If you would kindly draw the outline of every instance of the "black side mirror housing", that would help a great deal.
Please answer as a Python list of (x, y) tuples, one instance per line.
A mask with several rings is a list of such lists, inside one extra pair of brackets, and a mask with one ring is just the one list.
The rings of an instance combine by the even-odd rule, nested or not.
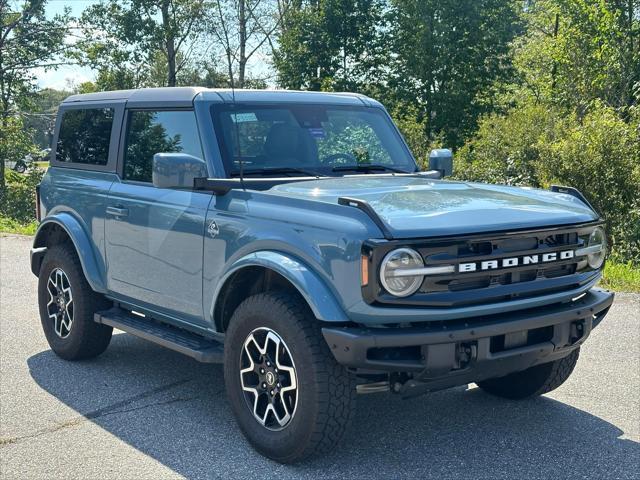
[(152, 179), (153, 185), (159, 188), (193, 188), (195, 178), (207, 177), (208, 173), (205, 161), (199, 158), (183, 153), (157, 153), (153, 156), (152, 171)]
[(429, 169), (432, 170), (439, 171), (441, 174), (441, 178), (452, 175), (453, 171), (453, 155), (451, 149), (433, 149), (429, 155)]

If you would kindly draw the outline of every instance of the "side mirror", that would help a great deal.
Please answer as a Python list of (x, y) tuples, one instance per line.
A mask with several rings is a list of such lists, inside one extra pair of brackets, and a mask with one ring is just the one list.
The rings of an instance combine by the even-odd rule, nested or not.
[(195, 178), (207, 177), (208, 173), (205, 161), (197, 157), (188, 154), (180, 153), (158, 153), (153, 156), (152, 167), (152, 181), (153, 185), (159, 188), (175, 189), (176, 188), (193, 188)]
[(451, 149), (433, 149), (429, 155), (429, 169), (432, 170), (439, 171), (441, 174), (441, 178), (452, 175), (453, 171), (453, 155)]

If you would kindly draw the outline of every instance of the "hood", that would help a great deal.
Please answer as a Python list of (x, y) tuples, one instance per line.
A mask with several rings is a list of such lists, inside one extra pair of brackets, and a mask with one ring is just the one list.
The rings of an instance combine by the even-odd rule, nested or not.
[(366, 201), (385, 222), (394, 238), (408, 238), (502, 231), (574, 224), (596, 220), (599, 216), (574, 196), (535, 189), (427, 179), (414, 176), (360, 175), (281, 184), (267, 191), (272, 194), (336, 204), (339, 197), (349, 197)]

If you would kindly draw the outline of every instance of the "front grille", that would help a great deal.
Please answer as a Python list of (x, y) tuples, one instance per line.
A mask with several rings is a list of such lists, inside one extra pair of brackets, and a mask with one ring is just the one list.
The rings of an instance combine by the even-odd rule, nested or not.
[[(417, 305), (435, 307), (452, 307), (492, 303), (547, 294), (577, 288), (591, 280), (597, 272), (584, 268), (578, 269), (579, 258), (574, 257), (563, 260), (483, 270), (426, 276), (418, 292), (407, 298), (397, 298), (384, 291), (376, 281), (370, 281), (368, 286), (363, 288), (365, 299), (370, 303), (397, 305)], [(372, 258), (372, 265), (379, 265), (382, 258), (391, 250), (401, 245), (413, 248), (423, 256), (426, 267), (466, 263), (481, 263), (485, 261), (501, 261), (506, 258), (541, 255), (583, 248), (593, 227), (591, 223), (587, 225), (524, 232), (506, 233), (483, 236), (479, 235), (453, 238), (387, 242), (383, 245), (371, 246), (365, 245), (365, 249)]]

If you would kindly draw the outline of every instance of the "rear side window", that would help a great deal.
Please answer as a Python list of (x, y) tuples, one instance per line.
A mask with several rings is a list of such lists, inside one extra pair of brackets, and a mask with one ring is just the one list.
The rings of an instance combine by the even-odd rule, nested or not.
[(114, 108), (89, 108), (87, 109), (76, 109), (68, 110), (63, 113), (61, 125), (58, 137), (56, 152), (56, 160), (60, 162), (103, 166), (107, 164), (109, 155), (109, 147), (114, 115)]
[(203, 155), (198, 133), (194, 111), (146, 111), (131, 111), (129, 116), (124, 165), (124, 179), (145, 182), (152, 182), (152, 164), (153, 156), (157, 153), (172, 153), (179, 152), (191, 155), (202, 159)]

